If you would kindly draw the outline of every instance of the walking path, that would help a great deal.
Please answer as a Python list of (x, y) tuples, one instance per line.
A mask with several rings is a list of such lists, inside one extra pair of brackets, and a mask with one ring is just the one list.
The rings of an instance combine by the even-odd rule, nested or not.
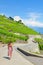
[(31, 62), (35, 65), (43, 65), (43, 57), (39, 57), (29, 54), (28, 54), (18, 51), (24, 58)]
[(38, 53), (39, 54), (40, 53), (38, 43), (37, 44), (34, 40), (35, 36), (30, 36), (28, 40), (28, 44), (23, 45), (25, 46), (21, 46), (17, 47), (19, 48), (29, 53), (29, 52), (34, 53)]
[[(7, 51), (7, 46), (3, 47), (0, 48), (0, 65), (34, 65), (29, 61), (27, 60), (22, 56), (15, 50), (15, 47), (19, 46), (17, 43), (13, 48), (13, 54), (11, 60), (8, 59), (7, 55), (8, 49)], [(22, 45), (22, 44), (21, 43), (21, 45)]]

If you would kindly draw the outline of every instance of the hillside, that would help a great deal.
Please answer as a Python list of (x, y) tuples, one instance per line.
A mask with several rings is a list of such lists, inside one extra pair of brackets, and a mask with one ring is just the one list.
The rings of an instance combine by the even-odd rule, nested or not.
[[(30, 28), (29, 28), (23, 24), (23, 23), (19, 21), (17, 22), (12, 19), (9, 18), (4, 15), (0, 15), (0, 42), (1, 40), (4, 44), (4, 42), (8, 42), (9, 40), (16, 41), (17, 39), (26, 40), (27, 40), (27, 36), (25, 35), (32, 34), (39, 34), (37, 32)], [(17, 33), (21, 34), (22, 35), (17, 35)], [(16, 34), (15, 35), (15, 33), (16, 33)]]

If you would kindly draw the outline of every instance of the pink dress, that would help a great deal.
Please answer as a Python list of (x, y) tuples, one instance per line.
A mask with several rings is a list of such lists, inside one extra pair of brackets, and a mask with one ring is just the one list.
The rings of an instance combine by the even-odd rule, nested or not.
[(8, 56), (11, 57), (12, 55), (12, 46), (10, 44), (8, 47)]

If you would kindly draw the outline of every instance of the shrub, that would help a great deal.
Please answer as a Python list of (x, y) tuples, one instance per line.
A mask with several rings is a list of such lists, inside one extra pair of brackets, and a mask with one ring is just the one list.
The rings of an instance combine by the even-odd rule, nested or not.
[(41, 50), (43, 50), (43, 39), (37, 38), (35, 38), (35, 41), (38, 42), (39, 48)]

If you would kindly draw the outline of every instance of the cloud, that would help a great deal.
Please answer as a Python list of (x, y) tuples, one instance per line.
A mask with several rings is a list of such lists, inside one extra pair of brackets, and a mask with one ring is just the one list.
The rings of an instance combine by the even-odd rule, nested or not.
[(4, 15), (4, 13), (0, 13), (0, 15)]
[(42, 14), (36, 13), (29, 13), (29, 15), (27, 19), (23, 19), (19, 16), (15, 16), (14, 19), (14, 20), (19, 21), (17, 20), (22, 20), (23, 23), (28, 26), (38, 27), (43, 28), (43, 23), (41, 21), (40, 22), (38, 18), (40, 18)]
[(28, 26), (38, 27), (43, 28), (43, 22), (42, 24), (40, 20), (39, 22), (39, 17), (40, 19), (43, 14), (39, 13), (30, 12), (32, 13), (28, 13), (28, 19), (24, 19), (24, 23)]
[(32, 20), (31, 18), (29, 19), (23, 21), (25, 21), (25, 25), (29, 26), (38, 27), (42, 27), (43, 29), (43, 23), (42, 23), (38, 21)]
[(22, 20), (20, 16), (14, 16), (14, 20), (18, 21), (21, 20)]
[(32, 18), (38, 18), (41, 17), (39, 16), (43, 14), (39, 13), (41, 14), (37, 13), (32, 12), (27, 14), (29, 15), (28, 16)]

